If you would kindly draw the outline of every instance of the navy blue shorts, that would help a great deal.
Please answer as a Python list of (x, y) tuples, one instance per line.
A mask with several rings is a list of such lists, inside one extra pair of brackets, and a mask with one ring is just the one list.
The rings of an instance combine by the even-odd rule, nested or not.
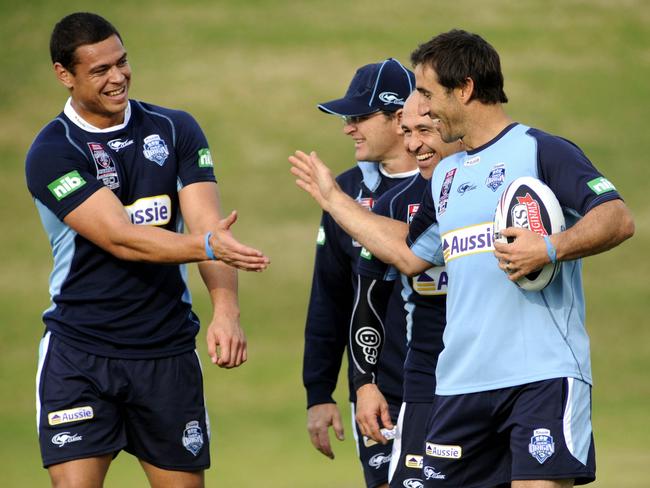
[(42, 458), (44, 467), (72, 460), (118, 453), (122, 449), (146, 462), (163, 469), (186, 471), (200, 471), (210, 466), (209, 440), (209, 424), (204, 403), (201, 368), (195, 351), (166, 358), (138, 360), (108, 358), (89, 354), (69, 346), (48, 332), (41, 341), (37, 379), (37, 425)]
[[(353, 403), (351, 408), (352, 416), (353, 432), (357, 447), (357, 452), (363, 469), (365, 482), (367, 488), (374, 488), (384, 484), (388, 483), (388, 470), (391, 456), (393, 440), (390, 440), (386, 445), (378, 443), (372, 439), (362, 435), (355, 420), (355, 404)], [(400, 405), (396, 403), (388, 402), (391, 421), (395, 424), (397, 421)]]
[(414, 487), (422, 486), (422, 476), (424, 448), (426, 433), (425, 429), (432, 409), (432, 402), (418, 403), (405, 402), (400, 409), (389, 469), (389, 487), (394, 488)]
[(435, 397), (426, 440), (423, 473), (424, 487), (458, 487), (468, 488), (510, 486), (510, 480), (548, 480), (575, 479), (575, 484), (585, 484), (595, 480), (595, 457), (591, 421), (591, 386), (574, 378), (558, 378), (508, 388), (469, 394)]

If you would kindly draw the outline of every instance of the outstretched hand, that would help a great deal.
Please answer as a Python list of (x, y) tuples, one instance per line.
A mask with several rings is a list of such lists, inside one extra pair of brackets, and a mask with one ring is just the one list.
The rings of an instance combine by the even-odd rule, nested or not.
[(291, 173), (297, 177), (296, 184), (302, 189), (312, 196), (323, 210), (329, 211), (329, 199), (333, 193), (340, 190), (330, 170), (318, 157), (315, 151), (308, 154), (298, 150), (291, 156), (288, 159), (292, 166)]
[(228, 265), (246, 271), (262, 271), (268, 267), (270, 260), (260, 251), (241, 243), (234, 238), (230, 229), (237, 219), (237, 211), (232, 211), (230, 215), (219, 221), (210, 239), (210, 245), (216, 258)]

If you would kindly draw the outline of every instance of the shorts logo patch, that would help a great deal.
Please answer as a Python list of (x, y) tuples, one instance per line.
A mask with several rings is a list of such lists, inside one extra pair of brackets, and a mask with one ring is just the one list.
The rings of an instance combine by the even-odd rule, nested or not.
[(158, 134), (153, 134), (144, 138), (143, 150), (143, 154), (146, 158), (162, 167), (169, 155), (169, 151), (165, 142)]
[(74, 422), (91, 419), (94, 417), (94, 412), (92, 406), (84, 406), (70, 409), (56, 411), (48, 413), (48, 421), (51, 426), (72, 422)]
[(364, 435), (363, 438), (363, 442), (365, 447), (370, 447), (374, 445), (379, 444), (374, 440)]
[(187, 423), (184, 430), (182, 440), (183, 446), (190, 452), (195, 456), (200, 452), (202, 448), (204, 443), (202, 430), (199, 425), (199, 422), (194, 420)]
[(408, 454), (405, 457), (405, 463), (406, 467), (411, 468), (418, 469), (422, 469), (423, 465), (423, 456), (420, 455)]
[(378, 469), (384, 464), (390, 463), (391, 458), (391, 454), (379, 453), (371, 457), (369, 461), (368, 460), (368, 465), (373, 468)]
[(493, 191), (495, 191), (502, 185), (505, 180), (505, 171), (506, 173), (505, 163), (498, 163), (493, 167), (485, 181), (486, 186)]
[(324, 245), (326, 241), (326, 234), (324, 229), (321, 225), (318, 230), (317, 237), (316, 241), (317, 245)]
[(535, 429), (529, 445), (529, 452), (541, 465), (554, 454), (554, 441), (552, 436), (550, 430), (542, 428), (540, 429)]
[(446, 475), (442, 474), (441, 472), (437, 472), (434, 468), (430, 466), (426, 466), (423, 471), (426, 480), (435, 479), (445, 479)]
[(47, 187), (58, 202), (60, 201), (86, 184), (86, 182), (77, 170), (68, 173), (48, 184)]
[(56, 445), (60, 448), (69, 443), (81, 441), (83, 437), (77, 434), (72, 434), (69, 432), (62, 432), (57, 434), (52, 437), (51, 442)]
[(408, 478), (410, 479), (405, 479), (403, 482), (403, 486), (406, 488), (423, 488), (423, 484), (421, 480), (417, 478)]
[(426, 453), (428, 456), (451, 459), (460, 459), (462, 456), (462, 447), (457, 445), (443, 445), (427, 442), (426, 445)]

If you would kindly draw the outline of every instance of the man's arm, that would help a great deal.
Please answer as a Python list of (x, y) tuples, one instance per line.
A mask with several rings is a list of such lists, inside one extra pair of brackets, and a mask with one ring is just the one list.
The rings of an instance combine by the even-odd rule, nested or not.
[[(634, 234), (634, 223), (631, 213), (622, 200), (618, 199), (605, 202), (591, 209), (574, 225), (565, 231), (550, 236), (550, 240), (556, 251), (557, 260), (563, 261), (576, 259), (604, 252), (616, 246)], [(507, 228), (501, 233), (507, 237), (516, 237), (515, 241), (509, 244), (495, 242), (495, 255), (499, 261), (499, 267), (505, 271), (507, 266), (510, 272), (509, 279), (514, 281), (542, 267), (550, 261), (544, 239), (537, 234), (526, 229), (516, 228)]]
[(429, 268), (432, 264), (419, 258), (413, 254), (406, 243), (408, 228), (406, 223), (373, 214), (364, 209), (340, 189), (327, 166), (319, 159), (315, 152), (308, 154), (297, 150), (295, 155), (288, 158), (292, 165), (291, 172), (297, 177), (296, 184), (312, 196), (321, 207), (332, 216), (342, 228), (381, 261), (394, 266), (402, 272), (411, 276), (418, 274)]
[[(244, 333), (240, 326), (239, 317), (237, 270), (221, 262), (203, 261), (198, 264), (199, 270), (211, 298), (213, 309), (213, 316), (206, 333), (208, 352), (213, 364), (226, 368), (239, 367), (247, 358), (247, 346)], [(218, 220), (221, 212), (218, 190), (218, 186), (210, 182), (202, 182), (186, 186), (178, 193), (182, 215), (190, 233), (202, 236), (209, 231), (212, 223)]]
[[(108, 188), (101, 188), (89, 196), (86, 200), (65, 216), (64, 222), (79, 234), (119, 259), (172, 264), (203, 261), (209, 259), (206, 253), (204, 235), (194, 234), (182, 234), (151, 226), (133, 225), (121, 202)], [(267, 267), (269, 260), (259, 251), (238, 242), (231, 234), (230, 228), (236, 220), (236, 215), (233, 211), (227, 218), (211, 222), (209, 229), (212, 233), (210, 245), (215, 256), (227, 264), (249, 271), (261, 271)]]

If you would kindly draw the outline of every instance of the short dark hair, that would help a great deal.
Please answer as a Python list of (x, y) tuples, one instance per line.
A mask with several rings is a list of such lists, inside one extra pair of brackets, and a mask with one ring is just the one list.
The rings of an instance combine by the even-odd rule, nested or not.
[(507, 103), (508, 99), (503, 89), (504, 81), (498, 53), (488, 42), (478, 35), (462, 30), (454, 29), (448, 32), (437, 35), (427, 42), (419, 45), (411, 54), (411, 61), (414, 65), (425, 65), (433, 69), (437, 73), (439, 83), (450, 91), (465, 84), (467, 78), (472, 78), (474, 85), (474, 91), (471, 99), (476, 99), (486, 104)]
[(85, 12), (78, 12), (66, 16), (55, 25), (50, 38), (50, 52), (52, 63), (60, 63), (64, 68), (73, 73), (76, 62), (75, 53), (78, 47), (85, 45), (99, 43), (115, 34), (122, 41), (120, 34), (110, 22), (97, 14)]

